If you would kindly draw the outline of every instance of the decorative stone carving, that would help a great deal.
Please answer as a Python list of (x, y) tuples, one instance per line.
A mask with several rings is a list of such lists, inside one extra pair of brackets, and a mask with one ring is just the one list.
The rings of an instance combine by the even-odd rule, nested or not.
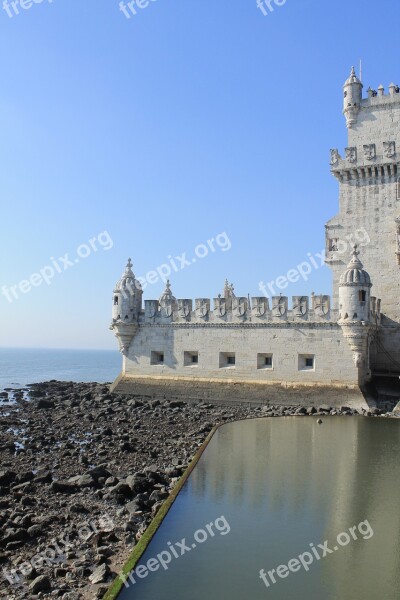
[(346, 157), (347, 161), (351, 163), (355, 163), (357, 160), (357, 148), (355, 147), (347, 147), (349, 148), (345, 148)]
[(243, 317), (246, 315), (248, 308), (248, 299), (245, 297), (235, 297), (233, 300), (233, 312), (235, 316), (239, 317)]
[(178, 299), (178, 314), (180, 318), (187, 320), (189, 320), (192, 310), (192, 300), (190, 299)]
[(208, 317), (210, 310), (210, 301), (209, 299), (201, 298), (197, 298), (195, 301), (195, 305), (196, 315), (200, 318), (204, 319)]
[(171, 281), (167, 280), (166, 287), (164, 291), (159, 300), (159, 304), (161, 309), (162, 316), (168, 317), (168, 318), (172, 316), (174, 309), (176, 306), (176, 298), (173, 296), (171, 288), (170, 282)]
[(364, 154), (364, 158), (368, 160), (374, 160), (376, 157), (376, 145), (374, 144), (365, 144), (367, 145), (363, 145)]
[(312, 303), (313, 309), (316, 315), (323, 317), (328, 315), (330, 311), (330, 297), (326, 295), (316, 295), (312, 294)]
[(396, 154), (396, 145), (394, 141), (389, 141), (387, 142), (383, 142), (384, 152), (384, 156), (388, 158), (393, 158)]
[(222, 298), (220, 294), (219, 297), (214, 299), (214, 311), (217, 316), (221, 318), (225, 316), (226, 316), (227, 310), (226, 302), (226, 298)]
[(293, 296), (292, 300), (293, 306), (293, 311), (296, 317), (303, 317), (307, 315), (309, 308), (309, 301), (308, 297), (300, 296)]
[(257, 317), (261, 317), (265, 316), (265, 315), (269, 309), (269, 303), (268, 298), (267, 298), (263, 296), (261, 297), (253, 297), (252, 300), (252, 309), (253, 315)]
[(339, 161), (340, 157), (338, 150), (339, 149), (331, 149), (330, 152), (330, 165), (332, 166), (336, 165)]
[(157, 300), (145, 300), (145, 318), (147, 319), (151, 319), (157, 316), (157, 315), (159, 311), (159, 301)]
[(272, 313), (274, 317), (283, 317), (287, 314), (288, 306), (288, 301), (287, 297), (279, 296), (277, 297), (273, 297), (272, 300)]

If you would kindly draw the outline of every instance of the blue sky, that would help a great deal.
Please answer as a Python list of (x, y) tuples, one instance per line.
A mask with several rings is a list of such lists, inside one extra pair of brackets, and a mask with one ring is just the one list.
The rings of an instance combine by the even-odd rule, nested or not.
[[(0, 297), (0, 345), (84, 348), (116, 348), (116, 343), (109, 329), (112, 289), (130, 255), (137, 275), (143, 276), (177, 255), (194, 256), (194, 248), (225, 232), (231, 248), (224, 251), (214, 242), (215, 250), (170, 277), (176, 297), (212, 297), (221, 291), (225, 276), (233, 281), (238, 295), (260, 295), (259, 282), (274, 280), (324, 248), (324, 223), (337, 212), (338, 186), (329, 173), (329, 148), (346, 146), (346, 132), (342, 110), (342, 86), (352, 66), (362, 58), (364, 87), (400, 83), (400, 71), (394, 48), (394, 24), (400, 21), (400, 4), (390, 0), (339, 0), (333, 4), (319, 0), (290, 0), (264, 17), (253, 0), (155, 0), (128, 19), (119, 9), (119, 0), (43, 0), (11, 17), (0, 7), (0, 58), (2, 78), (0, 97), (1, 158), (0, 287), (16, 285), (53, 263), (54, 274), (49, 285), (43, 282), (9, 303), (4, 293)], [(330, 270), (323, 266), (284, 290), (286, 295), (331, 292)], [(161, 280), (146, 287), (144, 298), (158, 298), (165, 284)], [(70, 267), (58, 260), (67, 254)]]

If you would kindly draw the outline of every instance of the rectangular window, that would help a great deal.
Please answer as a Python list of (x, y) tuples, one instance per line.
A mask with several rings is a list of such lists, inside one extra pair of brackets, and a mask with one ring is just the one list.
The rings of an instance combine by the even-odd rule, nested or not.
[(315, 355), (307, 354), (301, 354), (298, 358), (298, 369), (301, 371), (314, 371), (315, 369)]
[(118, 296), (114, 296), (114, 305), (118, 305)]
[(164, 363), (164, 352), (156, 351), (152, 351), (151, 353), (151, 357), (150, 359), (151, 365), (163, 365)]
[(198, 365), (199, 359), (199, 355), (198, 351), (185, 351), (184, 354), (184, 366), (189, 367), (197, 367)]
[(366, 291), (362, 290), (360, 290), (359, 293), (359, 301), (361, 302), (365, 302), (366, 300)]
[(220, 352), (219, 357), (219, 367), (222, 368), (234, 368), (236, 363), (236, 360), (235, 353), (231, 352)]
[(273, 354), (269, 353), (258, 353), (257, 356), (257, 369), (268, 369), (272, 370), (273, 368)]

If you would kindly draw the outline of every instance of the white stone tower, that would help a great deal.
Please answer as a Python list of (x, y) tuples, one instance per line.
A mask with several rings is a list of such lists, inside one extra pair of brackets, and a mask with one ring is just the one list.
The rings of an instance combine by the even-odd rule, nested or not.
[(359, 253), (356, 246), (354, 246), (351, 260), (340, 278), (339, 287), (339, 317), (338, 324), (341, 326), (343, 333), (351, 348), (355, 365), (359, 368), (360, 381), (364, 381), (369, 378), (369, 344), (370, 334), (374, 325), (371, 313), (371, 295), (370, 293), (372, 285), (369, 274), (364, 270), (363, 265), (358, 257)]
[(349, 249), (354, 244), (358, 244), (362, 252), (363, 262), (373, 281), (375, 296), (382, 299), (382, 313), (393, 322), (400, 323), (400, 125), (400, 91), (398, 86), (391, 83), (386, 94), (382, 84), (375, 90), (369, 88), (367, 97), (362, 97), (362, 84), (353, 71), (344, 86), (344, 112), (348, 129), (348, 142), (343, 155), (336, 149), (331, 150), (331, 171), (339, 183), (339, 213), (326, 224), (326, 262), (333, 271), (333, 306), (338, 309), (338, 298), (339, 280), (347, 261)]
[(125, 270), (120, 279), (117, 283), (113, 293), (112, 323), (110, 327), (114, 332), (118, 340), (121, 352), (125, 354), (129, 348), (131, 342), (136, 332), (140, 312), (142, 309), (142, 298), (143, 292), (140, 283), (136, 278), (132, 270), (132, 262), (129, 257)]

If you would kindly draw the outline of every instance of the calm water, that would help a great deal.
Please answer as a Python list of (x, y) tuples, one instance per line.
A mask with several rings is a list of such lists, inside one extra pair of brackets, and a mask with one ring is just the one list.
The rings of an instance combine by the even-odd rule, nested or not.
[[(122, 592), (121, 600), (399, 600), (400, 594), (400, 420), (330, 417), (319, 427), (314, 418), (294, 418), (255, 420), (226, 425), (218, 431), (143, 557), (141, 565), (168, 548), (167, 542), (174, 544), (186, 538), (185, 545), (192, 547), (194, 532), (223, 515), (232, 530), (226, 535), (217, 534), (171, 561), (168, 570), (158, 569)], [(268, 587), (259, 578), (260, 569), (271, 570), (310, 550), (310, 542), (316, 546), (326, 540), (330, 549), (337, 546), (338, 550), (311, 565), (308, 573), (302, 569)], [(341, 548), (337, 542), (337, 535), (367, 519), (374, 534), (367, 540), (357, 531), (358, 539)], [(370, 528), (362, 529), (368, 538)], [(223, 531), (223, 521), (218, 524)]]
[(70, 350), (24, 349), (12, 349), (0, 348), (0, 390), (9, 387), (22, 387), (28, 384), (54, 379), (67, 381), (90, 382), (112, 382), (119, 373), (122, 365), (121, 355), (116, 351)]

